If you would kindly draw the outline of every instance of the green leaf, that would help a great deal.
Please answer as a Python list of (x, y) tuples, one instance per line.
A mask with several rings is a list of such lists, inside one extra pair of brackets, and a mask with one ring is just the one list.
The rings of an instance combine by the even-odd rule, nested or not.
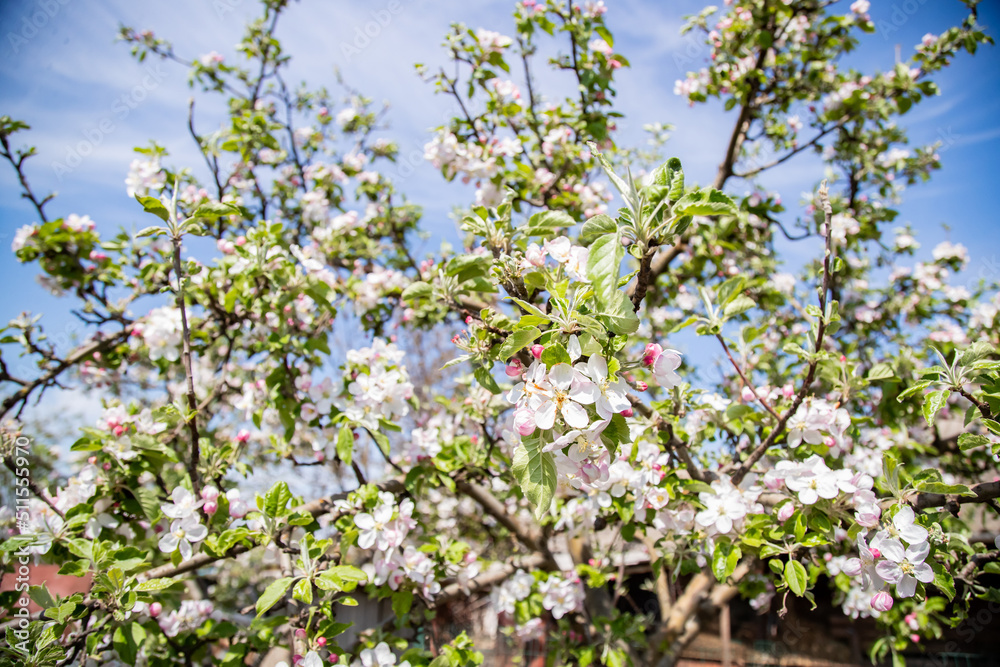
[(587, 262), (587, 273), (592, 283), (595, 299), (600, 310), (609, 310), (614, 305), (615, 293), (619, 292), (618, 287), (618, 280), (621, 263), (624, 257), (624, 248), (621, 244), (618, 232), (605, 235), (599, 238), (591, 245)]
[(600, 313), (600, 317), (603, 319), (609, 330), (616, 334), (620, 334), (624, 335), (633, 333), (638, 330), (639, 324), (639, 320), (635, 313), (631, 302), (624, 292), (617, 291), (614, 304), (608, 311)]
[(607, 158), (599, 151), (596, 143), (592, 141), (587, 142), (592, 154), (596, 158), (609, 179), (622, 196), (624, 201), (630, 205), (634, 203), (632, 189), (615, 172), (613, 167)]
[(339, 430), (336, 445), (336, 452), (339, 459), (346, 465), (350, 466), (352, 462), (352, 457), (354, 442), (354, 436), (353, 429), (349, 426), (351, 425), (344, 423)]
[(113, 634), (113, 647), (124, 664), (135, 664), (139, 647), (146, 639), (146, 630), (138, 623), (134, 622), (118, 627)]
[(405, 301), (409, 301), (418, 298), (429, 298), (433, 293), (433, 289), (431, 285), (422, 281), (416, 281), (408, 286), (402, 293), (401, 298)]
[(392, 607), (394, 616), (398, 619), (403, 618), (411, 610), (413, 598), (413, 592), (406, 590), (400, 590), (393, 594), (392, 599)]
[(313, 594), (312, 585), (309, 579), (303, 578), (297, 581), (293, 589), (293, 598), (306, 604), (311, 604), (313, 600)]
[(484, 366), (478, 366), (474, 371), (474, 376), (478, 383), (485, 388), (491, 393), (496, 395), (501, 393), (501, 389), (491, 374), (490, 369)]
[(170, 215), (168, 210), (158, 198), (147, 196), (141, 196), (136, 193), (135, 198), (143, 207), (144, 211), (157, 216), (165, 222), (169, 222)]
[(918, 484), (918, 488), (921, 492), (945, 495), (975, 496), (976, 494), (970, 490), (966, 485), (951, 485), (939, 482), (930, 482), (923, 484)]
[(256, 603), (256, 608), (257, 616), (260, 617), (284, 597), (288, 590), (296, 579), (295, 577), (282, 577), (270, 583)]
[(958, 436), (958, 444), (961, 451), (967, 451), (982, 446), (987, 446), (990, 444), (990, 440), (986, 436), (975, 434), (964, 433)]
[(559, 231), (561, 229), (574, 226), (576, 222), (570, 215), (562, 211), (548, 210), (533, 214), (523, 230), (527, 236), (547, 236)]
[(540, 361), (546, 365), (550, 369), (554, 366), (560, 363), (570, 364), (572, 361), (568, 353), (562, 344), (553, 342), (546, 346), (541, 356)]
[(499, 349), (498, 356), (500, 360), (505, 361), (538, 338), (542, 332), (536, 327), (516, 330), (508, 336)]
[(732, 199), (720, 192), (711, 188), (690, 191), (674, 203), (671, 210), (671, 214), (676, 217), (684, 215), (720, 215), (724, 214), (735, 215), (738, 209)]
[(923, 410), (923, 414), (929, 426), (933, 426), (936, 414), (944, 407), (950, 394), (950, 390), (940, 390), (931, 392), (924, 397)]
[(899, 394), (897, 400), (901, 402), (905, 399), (913, 395), (921, 392), (928, 387), (935, 383), (933, 380), (924, 380), (915, 383)]
[(260, 508), (266, 516), (273, 517), (278, 517), (284, 514), (288, 503), (293, 497), (286, 482), (280, 480), (269, 490), (264, 498), (263, 506)]
[(456, 276), (460, 283), (475, 277), (482, 276), (487, 274), (492, 263), (492, 257), (490, 256), (475, 254), (465, 254), (453, 258), (446, 264), (446, 274), (450, 276)]
[(583, 225), (578, 240), (581, 245), (588, 246), (600, 237), (617, 231), (617, 223), (610, 217), (604, 214), (599, 214), (588, 219)]
[(524, 311), (532, 315), (544, 318), (547, 322), (549, 319), (538, 307), (524, 300), (514, 297), (508, 297), (513, 301), (519, 305)]
[(598, 26), (594, 29), (600, 36), (610, 47), (614, 48), (614, 41), (612, 33), (604, 26)]
[(521, 446), (514, 452), (511, 469), (524, 495), (534, 506), (536, 519), (540, 520), (548, 511), (556, 489), (557, 477), (555, 462), (551, 453), (541, 451), (542, 445), (538, 436), (524, 439)]
[(712, 563), (712, 571), (718, 581), (723, 582), (734, 572), (737, 565), (742, 554), (739, 546), (723, 543), (717, 543), (713, 554)]
[(808, 578), (805, 568), (801, 563), (795, 560), (789, 560), (786, 564), (784, 570), (784, 578), (790, 590), (798, 596), (802, 596), (806, 589)]
[(162, 590), (167, 588), (174, 584), (176, 580), (169, 578), (157, 578), (141, 582), (133, 589), (138, 592), (153, 592)]
[(726, 305), (724, 309), (724, 314), (726, 318), (731, 318), (743, 313), (752, 308), (756, 305), (753, 299), (741, 294)]
[(895, 374), (890, 363), (882, 362), (874, 365), (869, 371), (867, 375), (868, 382), (894, 378)]
[(193, 217), (214, 220), (225, 215), (241, 215), (240, 210), (235, 206), (225, 203), (216, 201), (203, 204), (195, 210)]

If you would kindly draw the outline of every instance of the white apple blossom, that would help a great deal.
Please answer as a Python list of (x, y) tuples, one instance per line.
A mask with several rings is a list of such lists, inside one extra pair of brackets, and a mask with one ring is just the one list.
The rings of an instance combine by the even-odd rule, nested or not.
[(887, 539), (880, 543), (881, 554), (885, 559), (877, 564), (876, 569), (877, 574), (887, 582), (896, 586), (896, 594), (901, 597), (911, 597), (915, 594), (917, 582), (930, 583), (935, 579), (932, 567), (924, 562), (929, 552), (930, 546), (925, 542), (910, 545), (904, 550), (900, 541), (896, 539)]
[(201, 524), (197, 516), (192, 514), (180, 519), (176, 519), (171, 522), (169, 530), (164, 533), (160, 539), (158, 545), (160, 550), (165, 553), (172, 553), (178, 549), (183, 562), (191, 558), (193, 550), (193, 544), (202, 540), (207, 536), (208, 532), (207, 528)]

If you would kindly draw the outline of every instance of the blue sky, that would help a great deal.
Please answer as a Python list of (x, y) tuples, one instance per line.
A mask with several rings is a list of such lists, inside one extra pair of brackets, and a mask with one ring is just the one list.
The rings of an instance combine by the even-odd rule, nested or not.
[[(228, 0), (137, 3), (124, 0), (4, 2), (0, 16), (0, 112), (29, 122), (34, 128), (19, 141), (37, 146), (39, 155), (28, 162), (27, 171), (36, 192), (59, 191), (48, 211), (54, 216), (89, 214), (103, 233), (147, 224), (125, 192), (124, 180), (134, 147), (154, 138), (170, 150), (172, 165), (200, 168), (201, 160), (185, 129), (189, 90), (185, 71), (168, 63), (137, 64), (115, 39), (118, 23), (150, 29), (173, 42), (179, 54), (192, 57), (216, 50), (232, 61), (244, 19), (257, 14), (253, 0)], [(412, 63), (443, 63), (440, 41), (452, 20), (511, 34), (511, 1), (399, 0), (401, 8), (360, 53), (350, 53), (358, 29), (389, 5), (388, 0), (320, 2), (305, 0), (292, 5), (279, 26), (279, 36), (294, 59), (292, 79), (336, 89), (334, 67), (339, 65), (348, 83), (372, 98), (392, 104), (388, 120), (405, 156), (421, 150), (432, 129), (452, 113), (451, 105), (417, 77)], [(906, 191), (899, 220), (919, 230), (922, 257), (945, 238), (968, 245), (971, 256), (968, 278), (1000, 277), (1000, 236), (992, 197), (1000, 163), (1000, 53), (988, 46), (974, 58), (963, 56), (938, 79), (942, 94), (903, 117), (914, 144), (943, 140), (943, 169), (931, 182)], [(704, 3), (687, 1), (607, 0), (609, 25), (616, 36), (616, 49), (629, 57), (633, 68), (619, 72), (618, 99), (622, 144), (640, 141), (643, 123), (668, 122), (677, 126), (666, 151), (681, 158), (691, 181), (710, 182), (734, 118), (715, 103), (691, 108), (673, 93), (673, 81), (702, 66), (709, 52), (694, 39), (678, 35), (683, 15), (699, 10)], [(0, 313), (5, 321), (26, 310), (44, 314), (51, 332), (67, 344), (78, 331), (67, 311), (70, 304), (51, 296), (34, 281), (35, 268), (20, 266), (8, 249), (15, 229), (36, 219), (32, 208), (21, 199), (12, 169), (0, 164), (0, 277), (8, 287), (0, 295)], [(864, 69), (892, 67), (897, 47), (906, 58), (925, 32), (937, 32), (963, 17), (963, 5), (956, 0), (911, 0), (907, 4), (873, 0), (871, 15), (879, 28), (846, 63)], [(450, 208), (471, 201), (471, 188), (444, 182), (432, 167), (418, 160), (414, 173), (400, 184), (411, 200), (425, 208), (424, 227), (433, 234), (426, 249), (436, 248), (441, 238), (455, 238)], [(819, 163), (809, 156), (791, 161), (769, 175), (765, 182), (794, 211), (801, 195), (823, 177)], [(793, 268), (818, 249), (804, 242), (779, 246)], [(220, 108), (198, 99), (201, 131), (218, 123)], [(91, 414), (97, 397), (72, 395), (53, 399)], [(982, 3), (980, 22), (989, 27), (1000, 24), (1000, 3)], [(82, 145), (92, 148), (74, 169), (69, 154)], [(539, 88), (562, 90), (561, 82), (543, 74)], [(45, 411), (58, 407), (47, 401)], [(741, 195), (741, 184), (730, 188)]]

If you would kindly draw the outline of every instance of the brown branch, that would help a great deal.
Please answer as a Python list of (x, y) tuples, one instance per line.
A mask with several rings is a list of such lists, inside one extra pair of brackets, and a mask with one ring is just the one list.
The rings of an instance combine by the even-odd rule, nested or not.
[(485, 488), (474, 483), (463, 481), (456, 481), (456, 488), (461, 492), (476, 501), (486, 513), (493, 517), (519, 540), (523, 544), (531, 550), (539, 552), (551, 559), (552, 557), (543, 537), (530, 531), (507, 512), (503, 504)]
[(129, 331), (124, 330), (108, 337), (78, 347), (65, 358), (59, 361), (56, 366), (38, 378), (27, 383), (13, 394), (5, 398), (0, 406), (0, 417), (4, 416), (20, 402), (26, 402), (32, 393), (38, 388), (47, 386), (66, 370), (91, 357), (96, 353), (100, 353), (126, 339)]
[[(985, 482), (971, 486), (970, 491), (976, 495), (972, 496), (949, 495), (921, 492), (910, 498), (909, 502), (915, 510), (920, 510), (938, 507), (947, 507), (973, 503), (988, 503), (992, 500), (1000, 497), (1000, 480), (991, 482)], [(953, 511), (957, 513), (957, 509)]]
[[(248, 551), (252, 548), (241, 544), (235, 546), (225, 554), (218, 556), (211, 555), (204, 552), (198, 554), (176, 566), (170, 565), (165, 565), (154, 568), (144, 573), (143, 578), (148, 579), (174, 577), (203, 567), (217, 561), (237, 556)], [(292, 513), (303, 512), (318, 517), (328, 513), (337, 501), (346, 499), (353, 490), (317, 499), (293, 509)], [(405, 489), (401, 478), (391, 478), (375, 485), (378, 490), (394, 493), (402, 493)]]
[(783, 433), (788, 421), (801, 405), (814, 379), (818, 361), (818, 355), (822, 347), (826, 326), (826, 316), (827, 294), (829, 290), (831, 277), (830, 264), (833, 254), (833, 247), (831, 223), (832, 209), (825, 180), (820, 186), (818, 194), (824, 211), (826, 240), (823, 268), (823, 281), (819, 299), (820, 315), (814, 349), (815, 355), (809, 363), (806, 377), (792, 404), (780, 419), (765, 441), (750, 453), (732, 476), (733, 485), (738, 485), (754, 465), (776, 441)]
[(178, 285), (176, 302), (181, 314), (183, 355), (183, 363), (186, 379), (188, 408), (190, 412), (186, 419), (192, 442), (192, 447), (188, 465), (188, 471), (195, 495), (200, 492), (200, 480), (198, 470), (200, 455), (200, 438), (197, 422), (198, 405), (193, 382), (193, 370), (192, 366), (190, 333), (186, 312), (184, 278), (180, 259), (181, 249), (181, 234), (175, 234), (172, 239), (174, 251), (173, 256), (173, 263)]
[(780, 422), (781, 418), (764, 397), (759, 396), (755, 387), (751, 381), (744, 373), (740, 366), (734, 358), (724, 338), (721, 334), (716, 334), (716, 337), (722, 346), (724, 351), (743, 382), (753, 393), (756, 399), (774, 418)]
[(435, 606), (440, 606), (464, 594), (466, 589), (471, 594), (487, 590), (493, 586), (502, 582), (514, 574), (517, 570), (522, 569), (528, 571), (544, 567), (548, 562), (548, 557), (540, 553), (533, 553), (524, 558), (506, 564), (502, 568), (484, 573), (474, 578), (466, 585), (465, 590), (457, 581), (443, 588), (435, 601)]

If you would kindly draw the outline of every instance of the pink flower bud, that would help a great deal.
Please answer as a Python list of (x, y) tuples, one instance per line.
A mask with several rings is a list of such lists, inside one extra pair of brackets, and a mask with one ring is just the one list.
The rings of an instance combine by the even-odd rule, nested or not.
[(203, 509), (206, 514), (210, 516), (215, 514), (218, 509), (218, 503), (214, 500), (206, 501), (203, 506)]
[(623, 410), (619, 413), (624, 417), (629, 418), (633, 416), (634, 412), (632, 408), (631, 407), (624, 410)]
[(238, 443), (243, 443), (249, 440), (250, 436), (249, 431), (245, 429), (241, 429), (237, 434), (236, 438), (235, 438)]
[(241, 519), (249, 512), (249, 507), (245, 501), (237, 498), (230, 501), (229, 513), (232, 518)]
[(753, 402), (758, 399), (755, 393), (747, 386), (743, 386), (741, 393), (741, 397), (744, 402)]
[(652, 366), (660, 355), (662, 354), (662, 348), (659, 344), (653, 343), (648, 343), (644, 351), (643, 364), (647, 366)]
[(787, 521), (794, 513), (795, 509), (793, 503), (787, 502), (778, 509), (777, 515), (777, 519), (782, 522)]
[(878, 559), (882, 557), (882, 556), (879, 549), (872, 547), (870, 550), (871, 554), (874, 559)]
[(526, 437), (531, 435), (535, 431), (536, 427), (534, 416), (530, 409), (522, 407), (516, 410), (514, 414), (514, 424), (515, 428), (522, 437)]
[(88, 463), (92, 465), (96, 464), (97, 460), (96, 456), (92, 456), (87, 459)]
[(149, 605), (149, 615), (154, 618), (158, 617), (162, 611), (162, 604), (158, 602), (154, 602)]
[(894, 602), (892, 597), (887, 591), (880, 591), (873, 596), (870, 603), (872, 608), (880, 612), (888, 612), (892, 607)]
[(465, 318), (465, 322), (467, 325), (472, 324), (473, 320), (474, 319), (470, 316), (468, 316)]
[(119, 424), (119, 425), (114, 426), (113, 430), (115, 437), (119, 437), (126, 431), (125, 427)]
[(636, 389), (641, 392), (646, 391), (648, 388), (648, 384), (642, 381), (637, 381), (635, 384)]
[(858, 558), (849, 558), (844, 564), (841, 569), (846, 574), (852, 578), (861, 574), (863, 567), (861, 560)]
[(112, 467), (110, 463), (108, 462), (107, 462), (103, 464), (103, 468), (105, 471), (109, 471), (111, 468)]
[(827, 436), (824, 440), (824, 444), (828, 447), (834, 447), (836, 444), (836, 439), (832, 436)]
[(206, 501), (213, 501), (217, 499), (220, 494), (219, 490), (213, 485), (205, 486), (201, 491), (201, 498)]
[(919, 642), (921, 638), (919, 634), (914, 633), (910, 635), (910, 640), (915, 643)]
[(790, 384), (786, 384), (782, 389), (782, 394), (785, 399), (791, 399), (794, 395), (794, 387)]
[(540, 359), (541, 356), (545, 348), (540, 344), (535, 344), (530, 348), (530, 352), (535, 359)]
[(507, 376), (513, 378), (518, 377), (522, 374), (523, 370), (523, 365), (520, 361), (515, 359), (510, 362), (505, 368), (505, 372)]
[(298, 638), (305, 638), (307, 635), (307, 631), (303, 628), (297, 628), (295, 631), (295, 636)]

